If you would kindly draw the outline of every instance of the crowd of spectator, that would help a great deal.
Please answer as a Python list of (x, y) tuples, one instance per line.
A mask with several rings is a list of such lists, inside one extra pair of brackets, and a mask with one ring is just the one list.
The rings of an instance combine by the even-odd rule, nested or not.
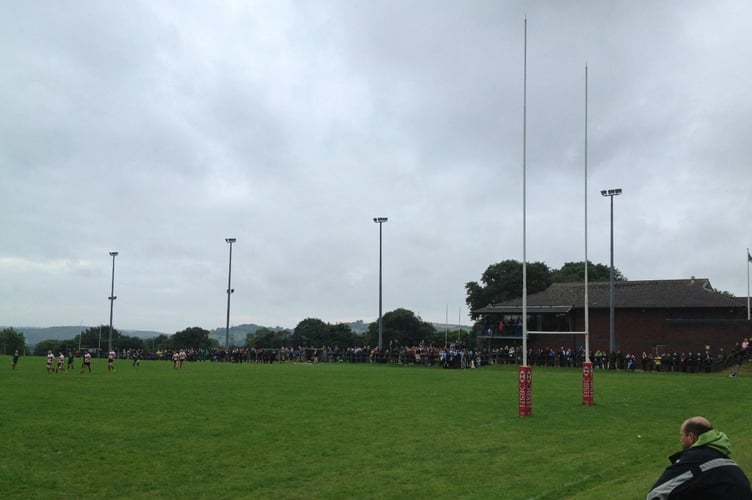
[(521, 319), (506, 319), (501, 321), (496, 324), (489, 322), (486, 323), (483, 328), (484, 333), (488, 336), (515, 336), (522, 337), (523, 332)]
[[(446, 346), (439, 347), (422, 343), (416, 346), (405, 347), (396, 342), (392, 342), (381, 350), (374, 346), (363, 346), (341, 349), (336, 346), (310, 347), (283, 347), (278, 349), (248, 348), (180, 349), (179, 359), (192, 362), (269, 363), (328, 363), (382, 363), (464, 369), (492, 365), (520, 365), (523, 361), (521, 346), (508, 345), (490, 350), (474, 350), (458, 343), (450, 343)], [(727, 353), (722, 349), (714, 354), (709, 348), (701, 352), (667, 352), (656, 354), (642, 353), (637, 356), (631, 353), (591, 351), (591, 361), (595, 370), (643, 371), (696, 373), (717, 371), (738, 365), (750, 356), (749, 339), (745, 339)], [(549, 368), (580, 368), (585, 360), (584, 349), (561, 346), (557, 349), (551, 348), (529, 349), (527, 359), (528, 365)], [(138, 360), (174, 360), (179, 352), (167, 349), (145, 352), (141, 350), (128, 349), (119, 351), (118, 358), (134, 360), (134, 366)]]

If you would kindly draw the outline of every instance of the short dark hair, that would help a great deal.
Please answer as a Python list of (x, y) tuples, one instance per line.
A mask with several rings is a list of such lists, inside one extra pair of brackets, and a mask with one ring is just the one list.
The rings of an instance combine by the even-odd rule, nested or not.
[(684, 433), (687, 434), (691, 433), (698, 436), (712, 429), (712, 426), (708, 426), (701, 422), (690, 420), (685, 423)]

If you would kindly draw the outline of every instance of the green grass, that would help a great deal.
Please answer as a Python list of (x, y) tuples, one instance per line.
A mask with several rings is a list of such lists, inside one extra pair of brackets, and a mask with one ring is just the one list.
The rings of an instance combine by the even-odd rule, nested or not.
[(582, 406), (580, 370), (533, 368), (533, 417), (519, 417), (517, 413), (517, 367), (489, 367), (463, 371), (435, 368), (337, 364), (283, 365), (192, 363), (177, 371), (168, 362), (144, 362), (137, 368), (119, 360), (116, 374), (107, 374), (105, 360), (93, 360), (93, 374), (46, 374), (43, 358), (22, 357), (16, 371), (11, 371), (9, 356), (0, 357), (2, 447), (0, 475), (4, 498), (163, 497), (218, 498), (538, 498), (642, 498), (668, 462), (666, 457), (678, 449), (678, 427), (684, 418), (701, 413), (731, 437), (735, 459), (745, 471), (752, 471), (751, 377), (746, 372), (733, 381), (724, 374), (595, 373), (595, 406)]

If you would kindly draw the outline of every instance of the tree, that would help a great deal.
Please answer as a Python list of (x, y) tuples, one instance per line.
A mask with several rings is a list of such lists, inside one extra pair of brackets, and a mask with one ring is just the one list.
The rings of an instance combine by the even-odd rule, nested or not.
[[(399, 308), (392, 311), (388, 312), (382, 316), (383, 346), (387, 346), (393, 341), (398, 341), (401, 346), (411, 346), (420, 344), (422, 341), (429, 343), (436, 338), (436, 330), (434, 326), (418, 317), (411, 311), (403, 308)], [(369, 325), (367, 336), (367, 340), (370, 345), (378, 345), (378, 320)]]
[(67, 339), (69, 340), (64, 340), (60, 341), (59, 345), (59, 349), (63, 352), (72, 351), (76, 351), (78, 347), (77, 343), (72, 339)]
[(48, 351), (51, 351), (56, 354), (62, 350), (61, 345), (61, 341), (52, 339), (47, 339), (39, 342), (35, 345), (34, 352), (34, 356), (42, 356), (47, 355)]
[[(498, 263), (490, 265), (482, 275), (480, 284), (474, 281), (468, 282), (465, 286), (467, 293), (466, 302), (471, 311), (471, 319), (476, 320), (481, 316), (473, 311), (491, 304), (501, 302), (522, 296), (522, 263), (515, 260), (505, 260)], [(547, 289), (552, 283), (551, 271), (545, 263), (539, 262), (527, 263), (527, 294), (533, 294)]]
[[(63, 341), (62, 346), (65, 349), (72, 348), (77, 350), (79, 346), (83, 349), (99, 349), (106, 350), (109, 342), (109, 325), (101, 325), (97, 327), (91, 327), (77, 335), (72, 339)], [(144, 349), (144, 340), (138, 337), (125, 335), (113, 327), (112, 336), (112, 345), (114, 350), (137, 349)]]
[[(577, 282), (584, 282), (584, 269), (585, 271), (584, 260), (577, 262), (567, 262), (558, 270), (552, 271), (552, 282), (558, 283)], [(610, 281), (610, 266), (588, 262), (588, 282), (605, 282)], [(626, 281), (626, 279), (618, 269), (614, 267), (614, 281)]]
[(113, 349), (121, 350), (134, 349), (144, 349), (144, 340), (139, 337), (120, 334), (116, 337), (113, 329)]
[(170, 336), (164, 334), (160, 334), (160, 335), (143, 341), (144, 347), (147, 350), (158, 351), (168, 349), (171, 347), (171, 343)]
[(209, 331), (198, 327), (191, 327), (181, 331), (177, 332), (171, 337), (170, 341), (172, 349), (204, 349), (218, 346), (217, 340), (209, 338)]
[(0, 333), (0, 354), (12, 354), (17, 350), (21, 353), (25, 353), (26, 343), (24, 334), (16, 331), (12, 328), (4, 328)]
[(254, 333), (247, 333), (245, 347), (256, 348), (263, 348), (278, 349), (288, 344), (291, 333), (287, 330), (273, 330), (266, 327), (261, 327)]
[[(80, 345), (82, 349), (93, 349), (101, 347), (101, 342), (104, 341), (106, 349), (109, 333), (109, 326), (105, 325), (100, 325), (102, 326), (88, 328), (80, 334), (74, 337), (74, 343), (78, 346)], [(117, 331), (113, 328), (113, 337), (114, 339)]]
[(330, 325), (317, 318), (308, 318), (301, 321), (295, 328), (290, 340), (294, 345), (301, 346), (322, 346), (326, 344), (329, 337)]
[(277, 348), (283, 346), (295, 347), (299, 346), (312, 347), (335, 346), (346, 348), (355, 346), (360, 344), (361, 338), (353, 332), (348, 324), (328, 324), (317, 318), (307, 318), (299, 323), (291, 333), (286, 330), (275, 332), (271, 332), (264, 328), (259, 329), (253, 338), (249, 335), (247, 345), (252, 346)]
[(330, 334), (328, 344), (326, 345), (337, 346), (341, 348), (355, 347), (362, 344), (362, 336), (355, 333), (349, 325), (341, 323), (330, 326)]

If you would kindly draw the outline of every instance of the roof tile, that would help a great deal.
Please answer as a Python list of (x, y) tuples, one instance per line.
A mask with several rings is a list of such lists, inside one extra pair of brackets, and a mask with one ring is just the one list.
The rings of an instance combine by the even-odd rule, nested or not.
[[(691, 279), (628, 281), (614, 282), (614, 308), (697, 308), (740, 307), (740, 303), (737, 299), (718, 292), (713, 289), (708, 279)], [(528, 296), (527, 300), (528, 306), (571, 306), (579, 308), (584, 307), (584, 283), (554, 283), (544, 291)], [(594, 282), (588, 284), (589, 308), (609, 308), (609, 282)], [(522, 298), (518, 298), (496, 304), (492, 306), (520, 306)]]

